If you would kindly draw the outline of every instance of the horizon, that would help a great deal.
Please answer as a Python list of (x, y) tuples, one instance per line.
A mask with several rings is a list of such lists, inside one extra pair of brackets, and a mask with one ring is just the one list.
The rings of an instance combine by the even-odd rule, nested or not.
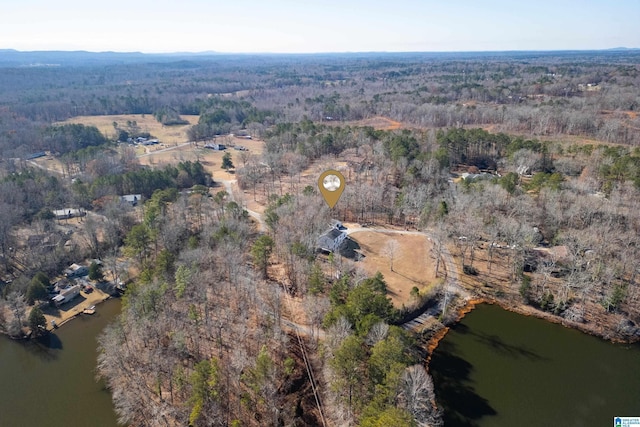
[(75, 51), (162, 54), (186, 52), (191, 53), (210, 52), (230, 54), (266, 54), (455, 52), (556, 51), (615, 49), (620, 46), (640, 47), (640, 33), (636, 28), (636, 19), (640, 14), (640, 1), (626, 0), (610, 4), (604, 0), (594, 0), (586, 4), (577, 0), (558, 1), (550, 0), (521, 4), (502, 0), (488, 0), (482, 4), (469, 0), (448, 4), (425, 0), (397, 0), (392, 3), (374, 0), (326, 0), (322, 3), (302, 4), (289, 0), (274, 0), (268, 3), (252, 0), (240, 0), (236, 2), (204, 2), (200, 0), (183, 0), (178, 4), (155, 5), (149, 0), (114, 0), (109, 3), (88, 4), (80, 0), (60, 0), (53, 5), (43, 0), (7, 4), (0, 19), (0, 49), (15, 49), (21, 51)]
[(348, 55), (385, 54), (397, 55), (408, 54), (472, 54), (495, 53), (545, 53), (582, 52), (633, 51), (640, 50), (640, 47), (636, 47), (616, 46), (618, 47), (600, 48), (568, 49), (532, 49), (490, 50), (472, 50), (428, 51), (350, 51), (286, 52), (280, 52), (258, 51), (254, 52), (232, 51), (217, 51), (213, 50), (203, 51), (190, 51), (184, 50), (155, 52), (149, 51), (104, 50), (68, 49), (26, 50), (22, 50), (9, 47), (0, 47), (0, 53), (4, 53), (8, 52), (29, 54), (44, 53), (70, 53), (140, 55), (157, 55), (161, 56), (174, 55), (196, 56), (221, 55), (245, 55), (249, 56), (254, 55), (274, 56), (281, 55), (285, 56), (290, 55), (294, 56), (299, 55), (303, 56), (322, 55)]

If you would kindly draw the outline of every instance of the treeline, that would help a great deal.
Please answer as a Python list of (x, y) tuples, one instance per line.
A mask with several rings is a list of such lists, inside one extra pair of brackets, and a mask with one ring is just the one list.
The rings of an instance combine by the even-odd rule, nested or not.
[(47, 216), (46, 211), (63, 207), (69, 196), (68, 190), (60, 180), (42, 170), (34, 168), (25, 168), (11, 173), (0, 180), (0, 192), (3, 196), (2, 203), (13, 212), (12, 216), (23, 221), (30, 221), (38, 216)]
[(263, 125), (270, 125), (274, 123), (277, 117), (274, 112), (265, 110), (260, 110), (245, 100), (230, 100), (218, 98), (209, 98), (206, 100), (196, 100), (193, 109), (200, 115), (198, 124), (191, 127), (188, 131), (189, 139), (193, 141), (199, 141), (211, 138), (215, 136), (231, 132), (234, 127), (238, 127), (244, 129), (252, 123), (257, 123)]
[(203, 165), (199, 162), (186, 161), (173, 166), (169, 165), (161, 169), (142, 168), (122, 173), (105, 175), (97, 178), (90, 183), (84, 183), (78, 179), (73, 186), (76, 193), (87, 195), (87, 202), (103, 196), (113, 194), (121, 195), (130, 194), (142, 194), (144, 198), (149, 198), (157, 190), (172, 188), (181, 189), (190, 188), (196, 185), (210, 186), (213, 182), (209, 173), (205, 171)]
[(64, 154), (69, 152), (76, 151), (91, 146), (100, 146), (110, 141), (94, 126), (87, 126), (80, 124), (64, 124), (66, 125), (52, 126), (45, 129), (43, 137), (42, 146), (48, 150), (57, 153)]
[[(306, 117), (314, 121), (360, 120), (382, 115), (418, 127), (498, 126), (499, 130), (545, 136), (564, 134), (578, 135), (610, 142), (636, 144), (639, 140), (637, 110), (639, 106), (637, 53), (594, 52), (529, 55), (431, 55), (427, 54), (375, 55), (288, 57), (218, 57), (132, 66), (109, 66), (102, 68), (0, 68), (0, 102), (21, 116), (47, 124), (78, 115), (119, 114), (156, 114), (169, 123), (180, 120), (175, 114), (202, 114), (210, 110), (212, 119), (194, 130), (202, 138), (236, 124), (258, 123), (269, 125), (279, 120), (297, 122)], [(252, 109), (241, 106), (245, 102), (251, 103)], [(229, 101), (240, 104), (225, 105)]]

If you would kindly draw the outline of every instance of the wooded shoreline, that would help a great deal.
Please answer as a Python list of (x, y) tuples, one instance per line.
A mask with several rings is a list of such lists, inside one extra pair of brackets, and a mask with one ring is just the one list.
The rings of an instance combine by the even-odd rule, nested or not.
[(497, 305), (505, 310), (525, 316), (531, 316), (537, 318), (588, 334), (615, 344), (632, 344), (640, 342), (640, 337), (637, 336), (626, 339), (619, 334), (609, 335), (613, 332), (607, 330), (603, 327), (599, 329), (592, 328), (585, 324), (571, 321), (549, 313), (542, 312), (530, 306), (523, 304), (516, 306), (510, 305), (502, 301), (485, 298), (470, 299), (460, 308), (456, 312), (455, 320), (448, 326), (443, 326), (435, 332), (426, 344), (427, 358), (425, 363), (428, 369), (433, 353), (436, 351), (441, 340), (445, 338), (450, 329), (463, 320), (466, 315), (474, 310), (478, 305), (483, 304)]

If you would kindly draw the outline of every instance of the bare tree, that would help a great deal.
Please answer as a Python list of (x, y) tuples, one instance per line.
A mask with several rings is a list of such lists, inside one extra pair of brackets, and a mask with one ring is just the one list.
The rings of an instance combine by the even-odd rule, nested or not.
[(384, 322), (378, 322), (372, 326), (366, 338), (366, 343), (371, 346), (372, 346), (386, 338), (389, 330), (389, 325)]
[(422, 365), (414, 365), (405, 369), (402, 378), (401, 389), (399, 395), (399, 399), (404, 407), (413, 415), (419, 427), (434, 427), (442, 425), (442, 415), (435, 403), (435, 397), (433, 381), (425, 369)]
[(399, 256), (400, 249), (400, 245), (397, 240), (393, 239), (388, 241), (387, 241), (381, 251), (381, 254), (389, 259), (390, 265), (390, 269), (393, 273), (394, 270), (393, 263), (395, 259)]

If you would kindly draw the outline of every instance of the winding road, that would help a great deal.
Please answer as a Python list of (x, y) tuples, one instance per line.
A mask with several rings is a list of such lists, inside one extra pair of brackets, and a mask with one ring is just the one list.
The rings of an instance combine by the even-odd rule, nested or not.
[(225, 186), (225, 190), (228, 194), (231, 201), (234, 201), (240, 205), (243, 209), (247, 211), (249, 215), (257, 221), (259, 231), (266, 232), (267, 230), (266, 224), (261, 214), (255, 211), (249, 209), (243, 206), (244, 202), (241, 200), (237, 200), (234, 194), (233, 189), (233, 184), (237, 184), (237, 180), (219, 180)]

